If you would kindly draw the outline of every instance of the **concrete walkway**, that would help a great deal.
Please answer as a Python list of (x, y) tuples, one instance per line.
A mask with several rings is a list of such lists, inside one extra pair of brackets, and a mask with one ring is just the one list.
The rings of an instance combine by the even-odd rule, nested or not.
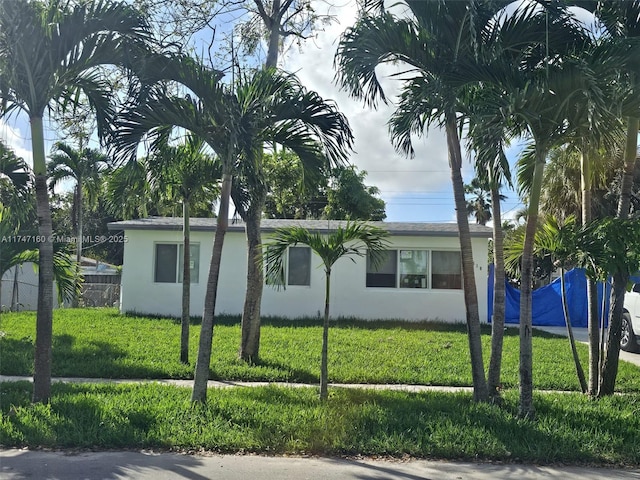
[(565, 480), (640, 479), (640, 469), (599, 468), (460, 462), (448, 462), (424, 460), (386, 460), (298, 457), (271, 457), (247, 455), (186, 455), (171, 453), (157, 453), (146, 451), (100, 452), (50, 451), (11, 450), (0, 451), (0, 478), (4, 480), (36, 479), (41, 480), (209, 480), (242, 480), (258, 478), (262, 480), (486, 480), (504, 479), (535, 480), (561, 479)]
[[(399, 384), (356, 384), (330, 383), (329, 387), (346, 388), (354, 388), (378, 390), (387, 390), (417, 392), (428, 391), (455, 392), (473, 392), (473, 387), (467, 387), (431, 386), (421, 385)], [(97, 378), (69, 377), (52, 377), (52, 383), (101, 383), (120, 384), (143, 383), (155, 383), (189, 388), (193, 388), (193, 380), (155, 379), (119, 379)], [(208, 380), (208, 388), (254, 387), (265, 386), (277, 386), (297, 388), (310, 388), (317, 387), (317, 384), (311, 384), (280, 382), (253, 382), (231, 381), (222, 381)], [(0, 382), (33, 381), (33, 377), (27, 376), (18, 376), (0, 375)]]

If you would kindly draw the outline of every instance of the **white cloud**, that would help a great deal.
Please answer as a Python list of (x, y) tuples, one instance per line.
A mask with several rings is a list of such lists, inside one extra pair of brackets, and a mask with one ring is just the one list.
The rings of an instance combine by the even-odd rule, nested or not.
[[(289, 53), (284, 62), (285, 69), (295, 73), (306, 87), (317, 92), (326, 99), (332, 99), (347, 117), (354, 132), (355, 142), (351, 163), (368, 172), (366, 182), (379, 187), (386, 202), (393, 201), (404, 194), (417, 193), (432, 193), (442, 195), (442, 191), (451, 189), (445, 133), (437, 127), (432, 128), (427, 135), (421, 138), (414, 137), (415, 158), (410, 159), (395, 151), (388, 135), (387, 122), (394, 110), (394, 105), (379, 104), (376, 110), (365, 107), (362, 101), (350, 98), (346, 92), (340, 91), (334, 82), (335, 71), (333, 64), (340, 34), (355, 22), (356, 6), (351, 3), (333, 10), (340, 22), (325, 27), (324, 31), (318, 32), (314, 41), (307, 41), (299, 51)], [(399, 81), (389, 78), (389, 74), (395, 71), (395, 67), (387, 66), (377, 69), (385, 92), (392, 101), (402, 85)], [(426, 220), (423, 211), (419, 216), (420, 220)], [(465, 171), (472, 170), (465, 167)]]
[(17, 126), (12, 126), (6, 123), (5, 119), (0, 119), (0, 138), (5, 145), (12, 149), (17, 156), (22, 158), (32, 167), (33, 163), (29, 133), (24, 132), (28, 132), (28, 128), (23, 129)]

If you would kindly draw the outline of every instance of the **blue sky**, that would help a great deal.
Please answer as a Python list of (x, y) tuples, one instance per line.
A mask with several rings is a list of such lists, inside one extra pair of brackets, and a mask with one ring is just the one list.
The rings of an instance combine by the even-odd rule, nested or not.
[[(376, 110), (365, 108), (361, 102), (352, 99), (335, 85), (333, 62), (339, 36), (354, 21), (356, 12), (355, 1), (345, 0), (342, 5), (331, 5), (331, 12), (339, 21), (325, 27), (299, 48), (290, 48), (281, 59), (281, 64), (286, 70), (296, 73), (307, 88), (315, 90), (326, 99), (333, 99), (348, 118), (355, 135), (355, 149), (350, 161), (359, 168), (368, 172), (366, 183), (378, 187), (387, 205), (387, 221), (436, 222), (455, 222), (455, 213), (444, 132), (437, 128), (432, 129), (426, 137), (414, 139), (415, 158), (409, 159), (394, 151), (388, 137), (386, 123), (393, 109), (393, 105), (382, 105)], [(0, 122), (0, 138), (13, 147), (16, 153), (29, 161), (31, 157), (30, 135), (26, 119), (20, 116), (9, 119), (7, 123)], [(515, 192), (505, 191), (507, 198), (502, 208), (504, 213), (503, 218), (510, 218), (521, 205)], [(386, 93), (398, 92), (399, 83), (385, 78), (383, 82)], [(467, 161), (462, 169), (465, 182), (469, 182), (473, 176), (472, 164)], [(49, 145), (58, 138), (55, 129), (49, 128), (46, 134)], [(394, 72), (389, 67), (379, 69), (381, 77)], [(518, 148), (511, 148), (508, 155), (513, 162), (517, 154)]]

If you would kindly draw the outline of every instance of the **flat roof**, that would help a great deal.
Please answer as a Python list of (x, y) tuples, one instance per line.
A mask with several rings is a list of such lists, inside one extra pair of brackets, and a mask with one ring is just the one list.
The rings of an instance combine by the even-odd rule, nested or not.
[[(366, 222), (370, 224), (385, 229), (391, 234), (409, 236), (433, 236), (458, 237), (458, 228), (456, 223), (402, 222)], [(124, 230), (182, 230), (183, 224), (182, 217), (148, 217), (140, 219), (112, 222), (108, 224), (108, 229), (113, 231)], [(299, 226), (314, 231), (326, 233), (340, 226), (344, 227), (348, 222), (344, 220), (305, 220), (283, 219), (262, 219), (260, 229), (264, 232), (272, 232), (281, 227)], [(190, 231), (215, 231), (217, 219), (213, 218), (190, 218)], [(492, 236), (493, 231), (490, 227), (474, 224), (469, 224), (471, 237), (479, 237), (488, 238)], [(244, 231), (245, 226), (243, 221), (230, 219), (229, 222), (228, 231)]]

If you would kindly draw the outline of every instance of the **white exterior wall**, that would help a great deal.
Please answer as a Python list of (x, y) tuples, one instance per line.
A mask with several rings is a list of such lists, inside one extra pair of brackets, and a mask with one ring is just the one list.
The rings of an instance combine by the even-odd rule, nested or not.
[[(366, 258), (356, 258), (356, 264), (347, 258), (341, 258), (334, 266), (332, 274), (331, 297), (331, 317), (341, 316), (376, 319), (437, 320), (453, 322), (465, 321), (463, 290), (380, 288), (366, 288)], [(180, 317), (182, 283), (154, 283), (154, 243), (182, 243), (182, 231), (126, 230), (128, 241), (125, 245), (121, 289), (121, 311)], [(279, 290), (265, 285), (262, 304), (262, 316), (298, 317), (323, 315), (324, 307), (324, 271), (319, 257), (312, 255), (311, 286), (291, 286)], [(226, 232), (217, 297), (216, 313), (240, 314), (243, 308), (246, 277), (246, 240), (243, 232)], [(191, 233), (191, 242), (200, 244), (200, 264), (199, 283), (191, 285), (191, 315), (202, 315), (205, 290), (213, 241), (213, 232), (196, 232)], [(487, 322), (487, 238), (472, 238), (480, 318), (482, 322)], [(405, 236), (391, 237), (390, 248), (452, 250), (460, 251), (457, 237)], [(263, 241), (268, 241), (268, 235), (263, 235)]]

